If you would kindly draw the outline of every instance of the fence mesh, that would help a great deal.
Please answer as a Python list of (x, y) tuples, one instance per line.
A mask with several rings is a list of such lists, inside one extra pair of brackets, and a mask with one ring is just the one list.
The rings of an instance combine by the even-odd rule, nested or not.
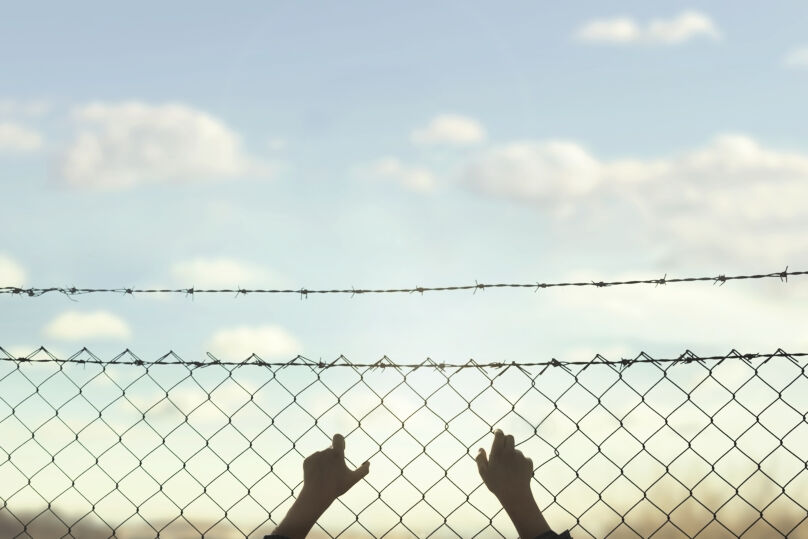
[(677, 358), (657, 359), (643, 353), (632, 361), (601, 358), (574, 363), (440, 365), (431, 360), (400, 367), (386, 358), (371, 364), (353, 364), (344, 358), (324, 364), (299, 358), (286, 364), (268, 364), (254, 357), (242, 363), (186, 362), (172, 354), (147, 362), (128, 352), (104, 361), (85, 350), (63, 360), (41, 350), (26, 358), (13, 357), (0, 348), (0, 534), (4, 537), (167, 537), (260, 537), (282, 518), (301, 485), (303, 457), (326, 446), (335, 431), (346, 435), (349, 466), (371, 460), (370, 475), (330, 507), (313, 532), (325, 537), (498, 537), (515, 535), (507, 517), (479, 479), (473, 458), (478, 447), (489, 445), (494, 427), (514, 434), (519, 448), (534, 461), (533, 492), (552, 527), (571, 530), (573, 537), (808, 537), (808, 362), (805, 354), (774, 353), (701, 357), (688, 352)]

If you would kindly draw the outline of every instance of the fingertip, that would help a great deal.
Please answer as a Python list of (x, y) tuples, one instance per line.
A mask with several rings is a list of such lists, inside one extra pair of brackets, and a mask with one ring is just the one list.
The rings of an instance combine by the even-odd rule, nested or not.
[(505, 447), (505, 435), (501, 429), (496, 429), (494, 433), (494, 439), (492, 443), (491, 450), (492, 458), (496, 457)]
[(360, 478), (365, 476), (369, 474), (369, 461), (366, 461), (362, 463), (362, 464), (357, 470), (359, 473)]

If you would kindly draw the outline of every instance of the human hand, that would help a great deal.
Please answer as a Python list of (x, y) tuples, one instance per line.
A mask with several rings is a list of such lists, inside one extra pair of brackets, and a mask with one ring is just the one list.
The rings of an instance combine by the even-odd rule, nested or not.
[(531, 459), (524, 456), (519, 450), (515, 450), (515, 442), (512, 435), (505, 435), (501, 429), (495, 431), (489, 459), (484, 449), (480, 448), (476, 460), (480, 475), (489, 490), (503, 503), (509, 500), (527, 495), (532, 497), (530, 489), (530, 480), (533, 475), (533, 465)]
[(369, 473), (369, 462), (365, 461), (359, 468), (352, 470), (347, 467), (344, 456), (345, 440), (341, 434), (334, 434), (331, 447), (308, 456), (303, 462), (304, 476), (304, 483), (301, 496), (305, 490), (310, 496), (310, 501), (327, 507), (338, 497), (343, 494)]
[(364, 462), (359, 468), (352, 470), (346, 466), (344, 457), (345, 441), (342, 435), (334, 434), (331, 447), (308, 456), (303, 462), (304, 476), (304, 483), (299, 495), (283, 520), (272, 534), (293, 539), (304, 539), (317, 520), (336, 498), (343, 494), (369, 473), (369, 462)]
[(483, 448), (479, 448), (476, 460), (479, 473), (488, 489), (497, 497), (514, 524), (520, 537), (525, 538), (536, 537), (550, 530), (533, 497), (530, 486), (530, 481), (533, 476), (533, 464), (531, 459), (524, 456), (521, 451), (516, 450), (513, 436), (505, 434), (498, 428), (495, 432), (489, 458)]

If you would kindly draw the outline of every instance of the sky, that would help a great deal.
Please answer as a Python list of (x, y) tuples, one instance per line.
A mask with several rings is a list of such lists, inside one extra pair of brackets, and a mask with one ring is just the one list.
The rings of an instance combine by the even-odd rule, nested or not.
[[(808, 157), (801, 114), (808, 83), (803, 4), (728, 6), (721, 4), (578, 3), (561, 7), (532, 2), (397, 5), (355, 2), (329, 6), (300, 3), (241, 3), (237, 8), (210, 3), (140, 4), (132, 8), (81, 1), (67, 6), (13, 5), (1, 23), (3, 76), (0, 82), (0, 160), (7, 203), (0, 219), (0, 282), (33, 286), (173, 286), (404, 287), (496, 281), (522, 282), (782, 270), (805, 262), (805, 217), (800, 203), (808, 188)], [(2, 345), (19, 353), (43, 345), (65, 355), (86, 345), (107, 354), (127, 347), (148, 357), (172, 349), (196, 358), (205, 351), (332, 358), (345, 353), (364, 360), (381, 357), (498, 360), (573, 355), (594, 350), (633, 353), (644, 347), (670, 354), (692, 346), (719, 352), (740, 346), (772, 348), (805, 344), (804, 285), (797, 281), (787, 287), (768, 283), (679, 286), (666, 289), (459, 293), (418, 297), (337, 297), (163, 298), (81, 297), (3, 298)], [(698, 314), (689, 309), (693, 300), (705, 303)]]
[[(407, 2), (238, 2), (143, 2), (129, 6), (98, 2), (8, 4), (0, 21), (0, 194), (0, 286), (384, 288), (459, 284), (674, 277), (808, 269), (808, 220), (802, 203), (808, 196), (808, 144), (805, 137), (805, 97), (808, 93), (808, 6), (803, 2), (612, 2)], [(11, 355), (26, 355), (41, 346), (64, 358), (86, 346), (102, 358), (129, 349), (147, 361), (172, 350), (190, 361), (213, 355), (238, 362), (254, 352), (266, 360), (287, 360), (298, 354), (314, 359), (421, 361), (543, 361), (635, 356), (642, 350), (664, 357), (690, 349), (702, 354), (808, 349), (808, 279), (794, 276), (787, 285), (776, 280), (635, 287), (460, 292), (361, 296), (118, 296), (0, 296), (0, 346)]]

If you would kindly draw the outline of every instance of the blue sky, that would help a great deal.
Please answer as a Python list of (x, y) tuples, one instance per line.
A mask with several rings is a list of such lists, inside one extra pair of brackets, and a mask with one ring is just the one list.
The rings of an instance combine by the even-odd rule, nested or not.
[[(324, 6), (307, 3), (150, 3), (131, 8), (86, 1), (68, 6), (13, 5), (0, 23), (0, 158), (5, 205), (0, 221), (0, 276), (3, 284), (101, 286), (247, 286), (334, 287), (411, 286), (496, 281), (540, 281), (780, 270), (805, 265), (807, 219), (800, 203), (808, 193), (808, 151), (803, 130), (808, 74), (805, 4), (637, 3), (554, 5), (533, 2), (487, 3), (344, 3)], [(746, 347), (756, 351), (805, 345), (804, 284), (757, 283), (605, 290), (360, 297), (136, 298), (110, 296), (2, 298), (0, 345), (20, 353), (42, 344), (65, 355), (85, 345), (107, 354), (128, 347), (148, 357), (174, 349), (192, 358), (214, 348), (256, 351), (275, 360), (295, 353), (332, 359), (341, 353), (366, 361), (387, 354), (395, 359), (486, 360), (557, 357), (573, 359), (598, 351), (675, 353), (689, 347), (708, 353)]]

